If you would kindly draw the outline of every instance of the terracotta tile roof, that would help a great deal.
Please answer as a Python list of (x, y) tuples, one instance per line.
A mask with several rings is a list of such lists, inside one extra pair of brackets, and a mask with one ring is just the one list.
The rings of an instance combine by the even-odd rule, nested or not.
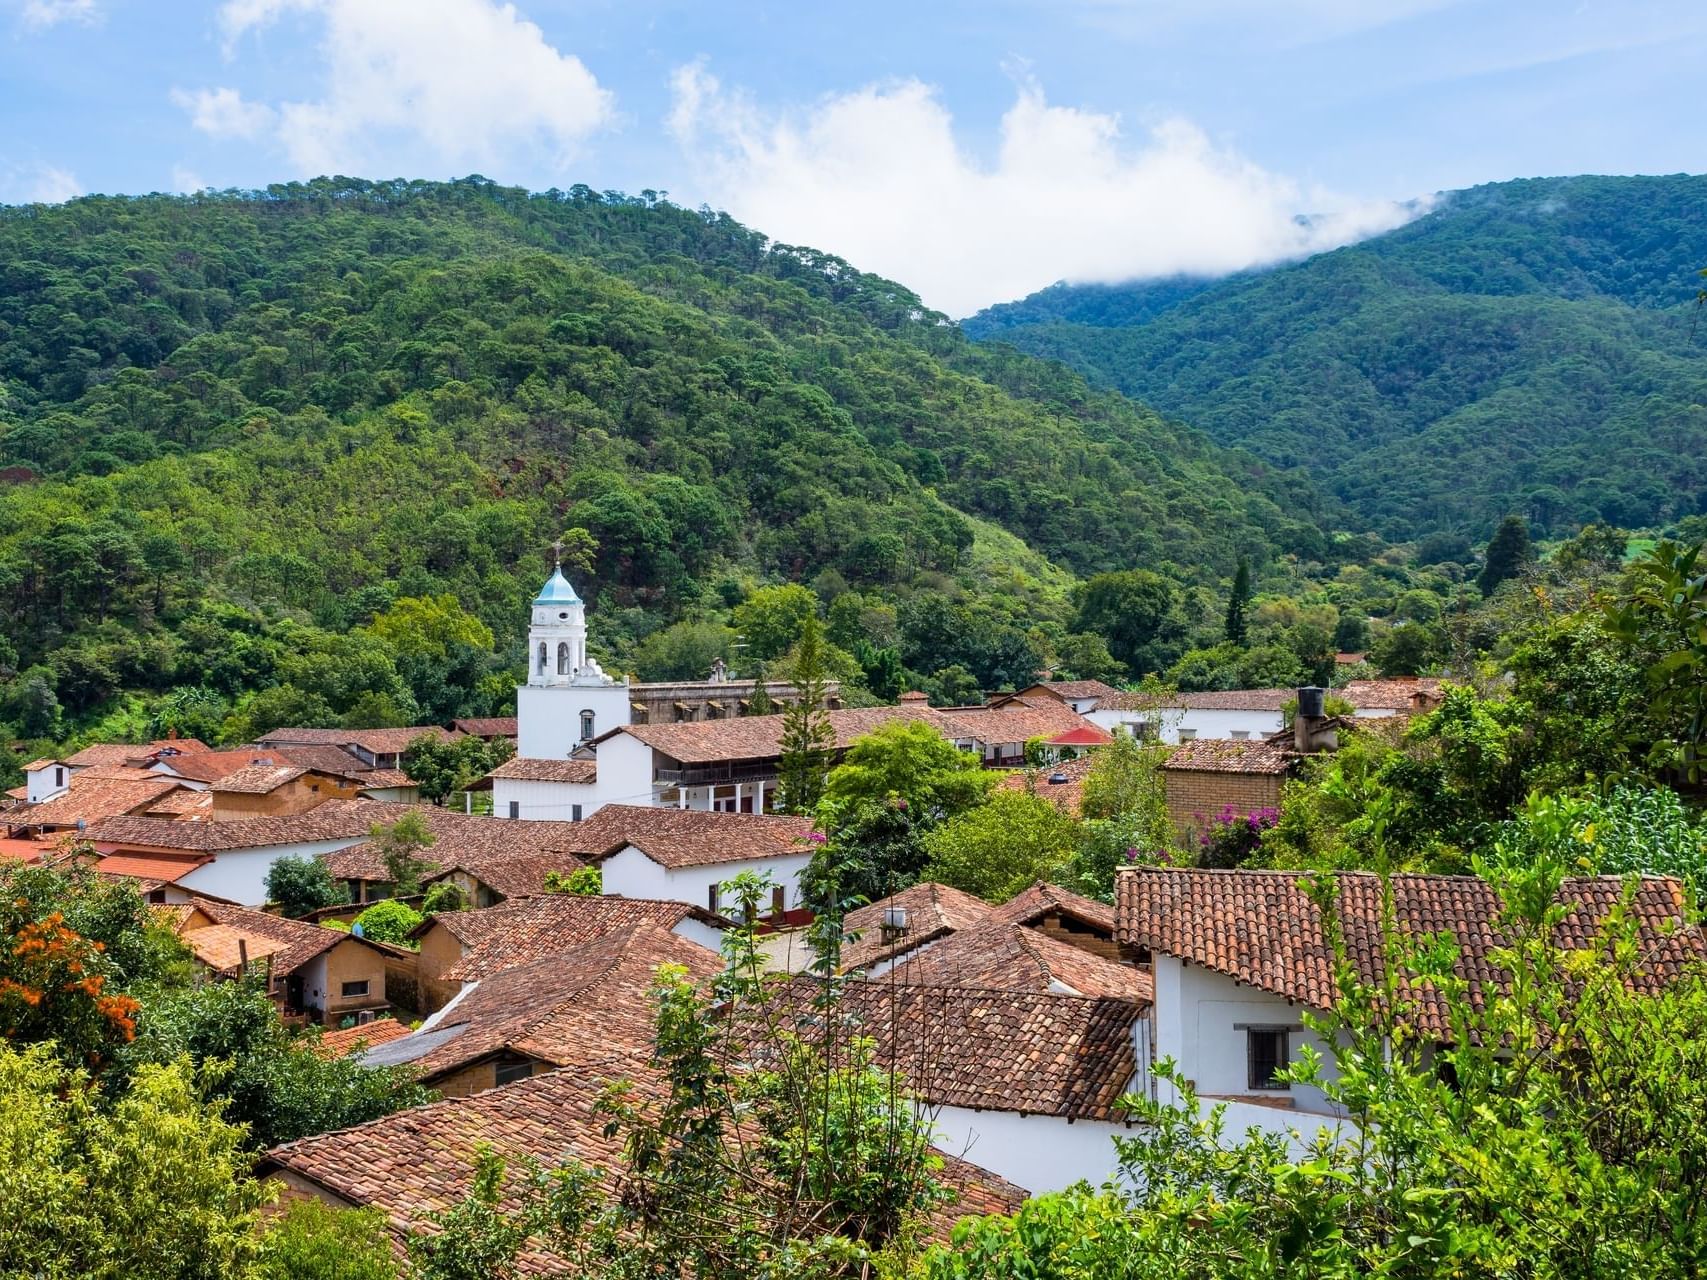
[[(1334, 961), (1320, 912), (1301, 886), (1300, 873), (1287, 871), (1124, 869), (1117, 878), (1118, 937), (1122, 944), (1177, 957), (1317, 1009), (1326, 1009), (1335, 998)], [(1477, 877), (1401, 874), (1390, 877), (1395, 923), (1407, 937), (1448, 934), (1460, 950), (1453, 970), (1475, 987), (1504, 981), (1487, 954), (1502, 943), (1499, 900), (1493, 886)], [(1683, 930), (1685, 903), (1679, 881), (1646, 877), (1638, 882), (1634, 908), (1648, 962), (1645, 980), (1656, 986), (1672, 978), (1684, 963), (1707, 956), (1699, 930)], [(1384, 970), (1382, 878), (1372, 872), (1342, 872), (1335, 875), (1341, 924), (1349, 956), (1364, 983), (1380, 984)], [(1586, 949), (1626, 887), (1618, 876), (1566, 879), (1559, 897), (1574, 908), (1560, 926), (1558, 942), (1569, 949)], [(1418, 1025), (1429, 1034), (1446, 1034), (1447, 1022), (1431, 987), (1406, 983), (1407, 995), (1416, 1001)]]
[(597, 760), (577, 759), (548, 759), (513, 757), (487, 774), (489, 779), (587, 784), (596, 782)]
[(1290, 771), (1299, 759), (1297, 752), (1285, 742), (1269, 740), (1198, 739), (1181, 745), (1168, 755), (1161, 767), (1165, 771), (1179, 771), (1279, 775)]
[(285, 763), (280, 752), (254, 747), (246, 747), (229, 750), (210, 751), (163, 759), (158, 763), (171, 770), (171, 774), (195, 781), (210, 783), (257, 764), (270, 764)]
[(394, 1017), (381, 1017), (364, 1024), (326, 1030), (316, 1037), (312, 1046), (315, 1052), (325, 1057), (339, 1057), (352, 1055), (410, 1034), (412, 1028)]
[(33, 772), (64, 762), (56, 758), (40, 758), (27, 763), (22, 768), (25, 773)]
[[(682, 764), (701, 764), (746, 759), (763, 759), (779, 756), (783, 716), (779, 714), (718, 720), (622, 726), (594, 741), (625, 732)], [(833, 710), (824, 713), (835, 735), (835, 748), (843, 750), (859, 738), (888, 723), (899, 721), (923, 721), (941, 727), (945, 721), (941, 713), (922, 705)]]
[(383, 789), (404, 788), (414, 787), (417, 783), (402, 769), (375, 768), (355, 775), (352, 780), (357, 781), (362, 789), (368, 791)]
[(58, 849), (64, 836), (60, 835), (42, 838), (0, 837), (0, 862), (12, 862), (35, 863)]
[(1087, 723), (1064, 731), (1047, 740), (1049, 745), (1067, 747), (1089, 747), (1105, 745), (1113, 741), (1112, 735), (1095, 724)]
[[(205, 898), (198, 897), (194, 904), (217, 925), (248, 938), (259, 939), (278, 946), (272, 965), (274, 975), (292, 972), (343, 942), (352, 940), (371, 949), (382, 950), (370, 942), (343, 931), (285, 918), (249, 908)], [(181, 934), (191, 945), (197, 930), (189, 929)]]
[(157, 775), (146, 777), (104, 778), (85, 774), (73, 777), (68, 790), (39, 803), (7, 811), (4, 821), (11, 825), (73, 827), (80, 821), (91, 824), (144, 809), (181, 785), (175, 780)]
[[(267, 1153), (259, 1172), (286, 1170), (347, 1202), (381, 1209), (398, 1241), (463, 1200), (471, 1189), (476, 1149), (484, 1143), (505, 1159), (510, 1171), (501, 1205), (511, 1213), (520, 1209), (521, 1169), (529, 1156), (549, 1169), (569, 1157), (606, 1172), (622, 1167), (621, 1137), (605, 1135), (606, 1118), (595, 1110), (601, 1080), (569, 1070), (552, 1072), (500, 1088), (403, 1111), (360, 1126), (288, 1143)], [(933, 1214), (932, 1226), (939, 1240), (964, 1213), (1012, 1212), (1026, 1195), (1010, 1183), (963, 1160), (945, 1156), (942, 1180), (957, 1192), (956, 1201)], [(519, 1271), (528, 1276), (560, 1273), (562, 1266), (536, 1254), (523, 1254)], [(655, 1096), (658, 1084), (645, 1076), (636, 1080), (637, 1090)]]
[(1105, 959), (1022, 924), (987, 923), (950, 935), (919, 952), (874, 981), (1034, 992), (1057, 992), (1095, 997), (1112, 997), (1148, 1003), (1154, 998), (1150, 975), (1133, 966)]
[(1028, 791), (1054, 804), (1063, 811), (1073, 816), (1080, 815), (1084, 780), (1094, 762), (1091, 756), (1083, 756), (1073, 760), (1061, 762), (1051, 767), (1035, 770), (1016, 770), (1005, 772), (997, 784), (1001, 789)]
[(336, 776), (354, 779), (364, 779), (376, 770), (342, 747), (331, 745), (284, 745), (276, 747), (253, 749), (278, 762), (292, 764)]
[(790, 815), (729, 813), (660, 807), (606, 805), (581, 824), (586, 830), (579, 848), (594, 861), (629, 846), (659, 865), (671, 869), (798, 855), (806, 851), (805, 838), (813, 829), (812, 819)]
[(420, 806), (364, 800), (330, 800), (302, 814), (254, 817), (218, 822), (177, 822), (167, 819), (129, 816), (109, 818), (89, 830), (89, 838), (100, 844), (211, 852), (365, 836), (374, 824), (391, 822)]
[[(929, 1104), (1097, 1120), (1122, 1120), (1117, 1104), (1135, 1076), (1134, 1026), (1147, 1007), (1133, 1000), (1027, 991), (893, 984), (880, 979), (847, 982), (839, 1009), (838, 1040), (853, 1031), (874, 1039), (877, 1065), (899, 1071), (911, 1090)], [(795, 1009), (788, 1026), (810, 1041), (822, 1034), (823, 1014), (811, 1004), (820, 986), (818, 979), (797, 977), (781, 997)]]
[(1006, 903), (992, 909), (989, 919), (993, 922), (1033, 925), (1051, 915), (1061, 915), (1082, 925), (1101, 936), (1112, 939), (1115, 932), (1115, 912), (1113, 907), (1046, 882), (1038, 882), (1022, 891)]
[(1208, 691), (1162, 694), (1137, 691), (1123, 693), (1105, 702), (1102, 706), (1134, 711), (1161, 709), (1166, 710), (1215, 710), (1280, 712), (1297, 697), (1297, 690), (1289, 688), (1265, 688), (1263, 689)]
[(1077, 680), (1073, 681), (1042, 681), (1030, 687), (1045, 690), (1063, 699), (1078, 700), (1089, 698), (1105, 699), (1117, 695), (1120, 691), (1102, 681), (1094, 680)]
[[(956, 931), (983, 924), (994, 909), (982, 899), (945, 885), (925, 881), (847, 913), (842, 929), (846, 937), (840, 958), (843, 972), (854, 972), (903, 954)], [(908, 923), (905, 934), (887, 941), (882, 934), (885, 912), (894, 907), (906, 910)]]
[(415, 739), (424, 735), (431, 735), (441, 739), (450, 739), (460, 735), (436, 725), (391, 728), (359, 729), (279, 728), (259, 737), (258, 742), (264, 746), (357, 746), (375, 754), (401, 753)]
[(231, 773), (213, 783), (210, 790), (221, 793), (254, 794), (267, 794), (307, 774), (308, 770), (299, 766), (258, 764)]
[(463, 958), (442, 975), (448, 980), (469, 981), (532, 962), (614, 933), (631, 933), (651, 926), (669, 930), (689, 917), (718, 926), (726, 923), (703, 909), (681, 902), (616, 897), (557, 894), (507, 902), (491, 908), (434, 915), (415, 930), (414, 937), (422, 937), (437, 925), (463, 945)]
[(213, 794), (208, 790), (196, 791), (182, 789), (170, 793), (149, 805), (146, 812), (150, 816), (170, 816), (177, 820), (201, 820), (212, 814)]
[(644, 1067), (652, 1052), (658, 1006), (651, 992), (660, 965), (681, 965), (695, 981), (707, 981), (724, 969), (718, 953), (649, 923), (629, 932), (614, 932), (521, 966), (504, 969), (480, 980), (443, 1011), (431, 1029), (390, 1043), (381, 1055), (386, 1063), (410, 1062), (425, 1082), (505, 1050), (559, 1066), (609, 1069), (619, 1060), (628, 1059), (636, 1070)]
[(530, 854), (525, 852), (481, 854), (469, 853), (453, 858), (440, 857), (438, 870), (427, 878), (436, 879), (458, 872), (468, 875), (508, 900), (547, 894), (547, 879), (552, 874), (566, 875), (588, 863), (579, 855), (559, 851)]
[(224, 924), (214, 924), (186, 931), (181, 936), (198, 960), (217, 972), (224, 973), (239, 969), (245, 960), (251, 963), (289, 950), (291, 944), (282, 939), (260, 935)]
[(108, 780), (113, 781), (158, 781), (163, 775), (151, 769), (137, 766), (121, 766), (98, 765), (79, 768), (69, 781), (74, 787), (78, 781)]
[[(548, 855), (559, 855), (560, 864), (570, 868), (578, 864), (584, 824), (559, 821), (517, 821), (481, 815), (468, 815), (434, 805), (408, 806), (362, 801), (385, 811), (384, 815), (359, 828), (364, 837), (375, 822), (391, 823), (404, 812), (418, 812), (437, 839), (419, 856), (436, 871), (460, 865), (471, 871), (484, 868), (490, 871), (495, 863), (512, 858), (522, 863)], [(386, 874), (382, 858), (371, 842), (364, 841), (322, 856), (335, 879), (385, 880)], [(320, 812), (339, 802), (329, 802), (310, 812)]]
[(196, 739), (163, 739), (143, 744), (123, 744), (103, 743), (93, 744), (66, 758), (64, 762), (75, 767), (143, 765), (162, 753), (170, 753), (176, 756), (205, 752), (210, 748)]
[[(1022, 744), (1034, 738), (1050, 738), (1065, 732), (1086, 727), (1091, 724), (1070, 707), (1053, 698), (1040, 696), (1031, 698), (1017, 697), (986, 707), (952, 708), (939, 713), (955, 738), (972, 738), (986, 745), (1007, 744)], [(1110, 741), (1105, 735), (1100, 741)]]
[(513, 738), (518, 735), (518, 717), (499, 717), (461, 718), (453, 721), (453, 729), (464, 734), (481, 737), (500, 737)]
[(101, 858), (94, 867), (99, 874), (125, 877), (142, 881), (152, 887), (174, 882), (213, 859), (205, 855), (177, 854), (114, 854)]
[(1331, 691), (1351, 702), (1357, 709), (1406, 711), (1427, 705), (1441, 695), (1442, 679), (1430, 677), (1412, 677), (1349, 681), (1343, 688)]

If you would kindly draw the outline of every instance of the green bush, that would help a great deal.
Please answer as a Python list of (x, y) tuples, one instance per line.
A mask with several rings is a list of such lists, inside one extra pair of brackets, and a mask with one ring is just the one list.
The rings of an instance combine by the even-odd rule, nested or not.
[(375, 941), (402, 946), (410, 945), (407, 935), (424, 919), (421, 913), (399, 899), (389, 899), (377, 903), (363, 911), (355, 922), (362, 935)]

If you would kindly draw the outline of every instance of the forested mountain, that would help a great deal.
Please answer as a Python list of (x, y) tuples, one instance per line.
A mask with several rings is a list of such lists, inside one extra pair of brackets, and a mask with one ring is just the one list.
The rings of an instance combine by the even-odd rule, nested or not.
[(1215, 282), (1172, 280), (1123, 286), (1057, 287), (967, 320), (968, 333), (1063, 360), (1091, 377), (1284, 467), (1307, 466), (1323, 486), (1393, 540), (1441, 529), (1485, 537), (1507, 511), (1521, 511), (1545, 535), (1598, 519), (1633, 528), (1707, 511), (1707, 325), (1695, 323), (1698, 270), (1707, 264), (1707, 176), (1643, 178), (1582, 177), (1505, 182), (1445, 195), (1432, 212), (1394, 232), (1295, 264)]
[(568, 531), (601, 651), (626, 667), (637, 644), (666, 624), (719, 619), (759, 582), (814, 583), (825, 605), (852, 590), (842, 642), (893, 646), (923, 674), (948, 666), (984, 685), (1026, 676), (1068, 625), (1067, 575), (1144, 566), (1183, 586), (1223, 581), (1241, 556), (1263, 566), (1335, 560), (1310, 483), (1219, 447), (1051, 363), (970, 342), (904, 289), (820, 252), (774, 245), (724, 216), (582, 189), (531, 195), (476, 179), (444, 184), (333, 180), (216, 195), (86, 199), (0, 211), (0, 720), (25, 737), (59, 733), (136, 695), (180, 691), (226, 711), (274, 689), (273, 720), (430, 718), (505, 705), (528, 593), (548, 566), (543, 547)]

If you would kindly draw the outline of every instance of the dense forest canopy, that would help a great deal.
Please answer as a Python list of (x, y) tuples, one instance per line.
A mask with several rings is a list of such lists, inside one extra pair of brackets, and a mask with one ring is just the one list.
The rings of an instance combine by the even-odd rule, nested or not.
[(1629, 527), (1663, 523), (1707, 510), (1707, 333), (1693, 323), (1707, 204), (1707, 175), (1642, 178), (1583, 177), (1506, 182), (1447, 194), (1432, 212), (1391, 233), (1296, 264), (1216, 281), (1170, 280), (1123, 286), (1060, 286), (972, 318), (967, 332), (1066, 361), (1100, 385), (1118, 389), (1283, 467), (1306, 467), (1333, 494), (1393, 541), (1445, 530), (1486, 539), (1504, 515), (1519, 510), (1542, 535), (1561, 535), (1594, 520)]
[[(624, 666), (660, 627), (722, 621), (758, 582), (812, 583), (826, 606), (851, 590), (879, 619), (854, 639), (895, 646), (897, 609), (953, 607), (960, 615), (915, 624), (911, 634), (976, 635), (979, 651), (914, 643), (900, 655), (921, 674), (957, 667), (976, 688), (1022, 678), (1069, 625), (1073, 576), (1144, 566), (1183, 591), (1214, 588), (1242, 556), (1288, 579), (1363, 555), (1367, 540), (1340, 534), (1309, 482), (1223, 448), (1051, 363), (973, 344), (903, 288), (815, 251), (772, 244), (723, 215), (586, 189), (531, 194), (474, 178), (445, 184), (324, 179), (253, 192), (83, 200), (0, 211), (0, 666), (37, 680), (0, 693), (0, 718), (33, 737), (48, 693), (76, 717), (102, 713), (127, 691), (208, 690), (228, 704), (287, 681), (311, 700), (282, 695), (268, 716), (435, 716), (502, 706), (546, 543), (568, 531), (601, 652)], [(370, 646), (393, 603), (447, 598), (473, 620), (413, 654)], [(350, 674), (391, 664), (402, 676)]]

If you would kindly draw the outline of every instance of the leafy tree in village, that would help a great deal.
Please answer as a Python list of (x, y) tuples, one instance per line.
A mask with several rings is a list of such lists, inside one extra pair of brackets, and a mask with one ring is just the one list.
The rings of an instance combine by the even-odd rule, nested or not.
[(0, 1043), (0, 1271), (9, 1276), (86, 1277), (96, 1280), (199, 1280), (248, 1275), (260, 1248), (260, 1210), (269, 1193), (248, 1175), (252, 1157), (242, 1128), (222, 1116), (219, 1105), (205, 1101), (186, 1064), (152, 1065), (138, 1069), (121, 1097), (109, 1103), (87, 1074), (55, 1057), (51, 1043), (25, 1048)]
[(333, 879), (325, 862), (317, 857), (284, 856), (274, 860), (268, 870), (265, 884), (269, 901), (277, 905), (282, 915), (291, 918), (302, 918), (319, 909), (344, 903), (348, 900), (347, 888)]
[(465, 790), (513, 753), (513, 747), (506, 741), (488, 743), (473, 735), (449, 738), (433, 733), (425, 733), (409, 741), (402, 756), (402, 769), (418, 784), (422, 797), (441, 806), (452, 792)]
[(1177, 590), (1163, 578), (1150, 570), (1125, 570), (1095, 575), (1081, 585), (1074, 630), (1101, 634), (1106, 640), (1111, 654), (1136, 676), (1163, 669), (1171, 659), (1172, 615), (1178, 603)]
[(1113, 657), (1103, 636), (1087, 632), (1075, 632), (1064, 637), (1056, 646), (1056, 659), (1062, 678), (1115, 681), (1127, 674), (1126, 665)]
[(369, 830), (369, 837), (382, 859), (393, 893), (403, 897), (410, 897), (420, 892), (422, 879), (435, 865), (420, 856), (436, 842), (436, 837), (419, 812), (410, 811), (389, 824), (377, 823)]
[(1484, 597), (1491, 595), (1500, 584), (1521, 574), (1532, 562), (1533, 556), (1528, 529), (1521, 516), (1508, 515), (1501, 523), (1485, 549), (1483, 568), (1478, 578), (1478, 585)]
[(745, 646), (744, 654), (765, 663), (778, 658), (793, 648), (803, 637), (807, 620), (817, 618), (818, 598), (809, 588), (792, 583), (780, 585), (760, 588), (752, 592), (734, 611), (734, 626)]
[(825, 682), (821, 652), (821, 627), (814, 613), (804, 617), (795, 650), (794, 669), (791, 676), (796, 697), (783, 711), (780, 743), (779, 784), (782, 805), (787, 811), (798, 814), (811, 813), (822, 797), (835, 739), (833, 730), (825, 714)]
[(981, 803), (996, 779), (975, 753), (958, 749), (932, 725), (920, 721), (900, 720), (883, 725), (854, 741), (829, 777), (824, 799), (831, 804), (845, 806), (863, 802), (884, 802), (895, 798), (920, 821), (933, 824)]
[[(461, 886), (449, 879), (434, 881), (424, 892), (421, 912), (423, 917), (439, 914), (467, 910), (471, 904), (468, 895)], [(550, 891), (550, 875), (556, 873), (548, 873), (546, 890)]]
[(1243, 648), (1248, 643), (1248, 625), (1247, 616), (1251, 594), (1251, 574), (1248, 560), (1241, 556), (1234, 578), (1229, 599), (1224, 629), (1226, 640)]
[(599, 896), (603, 891), (601, 868), (595, 864), (576, 868), (568, 873), (550, 871), (546, 873), (545, 888), (548, 893), (561, 893), (579, 896)]
[(384, 1214), (372, 1209), (336, 1209), (315, 1198), (294, 1199), (271, 1221), (260, 1242), (261, 1254), (255, 1280), (401, 1280)]
[(1613, 634), (1631, 649), (1645, 665), (1653, 739), (1648, 764), (1671, 768), (1691, 783), (1700, 782), (1707, 750), (1707, 559), (1707, 543), (1685, 548), (1668, 540), (1660, 543), (1632, 567), (1629, 587), (1609, 609), (1608, 622)]
[(408, 935), (423, 922), (424, 916), (398, 897), (377, 902), (364, 910), (354, 923), (361, 928), (363, 937), (397, 946), (412, 946)]
[(1056, 880), (1071, 862), (1079, 843), (1079, 825), (1054, 804), (1022, 790), (1001, 790), (994, 793), (984, 805), (960, 814), (925, 834), (922, 841), (928, 860), (920, 878), (943, 883), (1000, 904), (1038, 880)]

